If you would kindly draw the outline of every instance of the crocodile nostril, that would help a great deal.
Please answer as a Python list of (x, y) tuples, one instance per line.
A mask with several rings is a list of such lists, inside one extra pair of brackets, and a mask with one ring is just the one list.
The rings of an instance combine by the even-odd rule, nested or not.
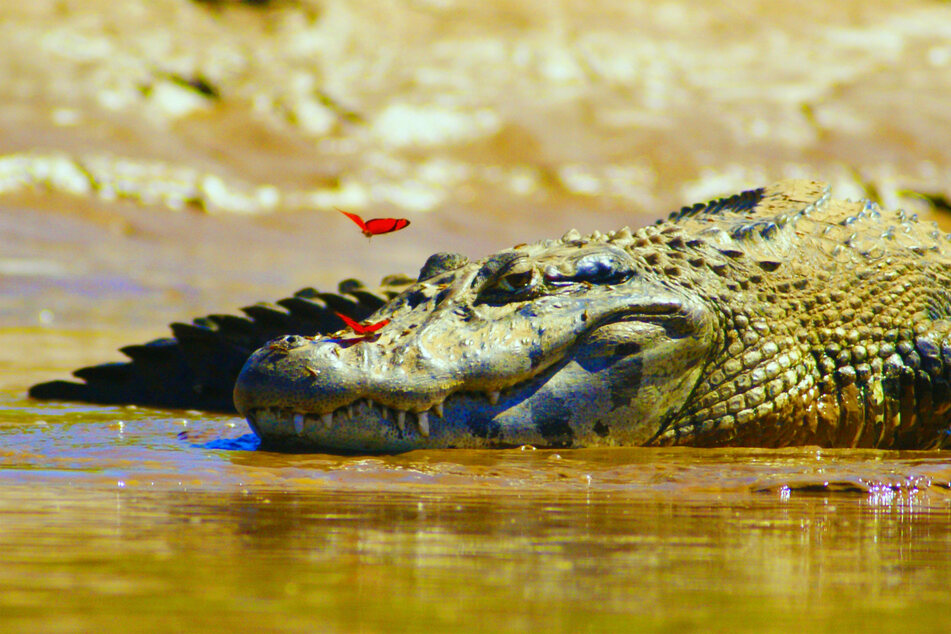
[(277, 344), (284, 349), (290, 349), (300, 347), (308, 343), (307, 338), (299, 335), (288, 335), (277, 338), (271, 345)]

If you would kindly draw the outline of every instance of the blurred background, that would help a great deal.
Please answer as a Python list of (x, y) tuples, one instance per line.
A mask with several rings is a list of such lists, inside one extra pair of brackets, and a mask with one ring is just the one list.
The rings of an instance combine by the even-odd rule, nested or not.
[[(839, 197), (864, 197), (919, 211), (948, 207), (951, 185), (951, 4), (935, 1), (809, 2), (575, 1), (339, 0), (38, 0), (0, 5), (0, 318), (5, 325), (110, 325), (111, 320), (155, 327), (170, 319), (284, 295), (308, 284), (331, 290), (340, 278), (358, 276), (371, 285), (390, 272), (415, 273), (428, 253), (451, 249), (475, 257), (521, 242), (560, 235), (569, 228), (607, 230), (651, 221), (680, 206), (793, 176), (829, 181)], [(334, 207), (370, 216), (408, 217), (413, 224), (407, 231), (366, 241)]]

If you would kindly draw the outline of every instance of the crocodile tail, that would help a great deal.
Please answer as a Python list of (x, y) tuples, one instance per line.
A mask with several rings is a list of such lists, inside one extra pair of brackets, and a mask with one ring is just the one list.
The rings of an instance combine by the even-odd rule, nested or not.
[(346, 280), (340, 283), (338, 293), (321, 293), (309, 287), (273, 304), (261, 303), (242, 308), (243, 316), (215, 314), (195, 319), (190, 323), (175, 323), (170, 326), (174, 336), (120, 349), (130, 360), (80, 368), (73, 373), (79, 381), (57, 380), (33, 385), (28, 394), (35, 399), (79, 401), (101, 404), (128, 404), (209, 411), (234, 412), (232, 394), (236, 378), (249, 355), (270, 340), (283, 335), (295, 334), (309, 336), (334, 332), (345, 327), (337, 312), (359, 321), (363, 320), (400, 292), (411, 280), (398, 275), (386, 279), (379, 291), (369, 291), (357, 280)]

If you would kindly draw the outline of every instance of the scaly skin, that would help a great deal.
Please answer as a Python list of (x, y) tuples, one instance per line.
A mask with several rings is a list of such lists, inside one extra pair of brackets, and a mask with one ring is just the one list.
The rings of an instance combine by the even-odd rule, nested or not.
[(661, 445), (665, 444), (775, 446), (810, 444), (851, 447), (929, 448), (943, 446), (951, 418), (951, 289), (947, 237), (901, 212), (885, 212), (866, 202), (832, 201), (825, 186), (807, 181), (790, 181), (673, 213), (670, 220), (631, 233), (628, 229), (582, 237), (571, 231), (561, 240), (522, 245), (469, 264), (460, 256), (433, 256), (415, 283), (367, 318), (371, 322), (390, 320), (376, 335), (355, 341), (352, 333), (310, 337), (290, 334), (251, 355), (235, 384), (235, 406), (267, 444), (312, 450), (389, 451), (442, 447)]

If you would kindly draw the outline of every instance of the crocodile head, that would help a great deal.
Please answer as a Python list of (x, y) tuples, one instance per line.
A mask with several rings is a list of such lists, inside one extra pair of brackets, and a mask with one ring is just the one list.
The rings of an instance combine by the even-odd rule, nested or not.
[(636, 445), (649, 443), (682, 408), (718, 342), (719, 318), (710, 301), (693, 290), (683, 256), (663, 243), (681, 238), (649, 227), (632, 236), (629, 229), (582, 238), (572, 231), (561, 240), (522, 245), (472, 263), (452, 254), (436, 254), (424, 265), (417, 282), (367, 320), (389, 322), (371, 335), (289, 336), (274, 341), (250, 356), (235, 386), (235, 404), (259, 435), (271, 444), (335, 451), (403, 451), (418, 448), (462, 447)]

